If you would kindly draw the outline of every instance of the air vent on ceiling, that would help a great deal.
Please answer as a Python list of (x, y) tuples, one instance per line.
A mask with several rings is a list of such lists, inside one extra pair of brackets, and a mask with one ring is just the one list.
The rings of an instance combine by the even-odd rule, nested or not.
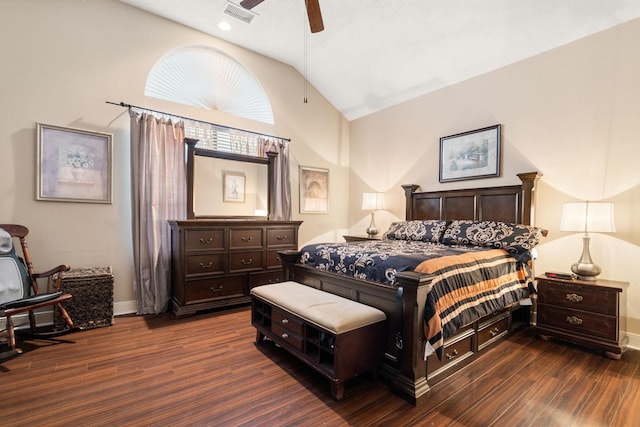
[(235, 18), (247, 23), (250, 23), (257, 14), (240, 6), (230, 2), (227, 2), (224, 8), (223, 12)]

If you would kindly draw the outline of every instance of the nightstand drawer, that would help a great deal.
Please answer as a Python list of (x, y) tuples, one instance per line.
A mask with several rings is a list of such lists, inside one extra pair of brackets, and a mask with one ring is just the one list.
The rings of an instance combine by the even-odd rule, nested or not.
[(546, 326), (555, 328), (582, 335), (598, 337), (613, 341), (617, 341), (618, 337), (618, 325), (616, 316), (610, 316), (577, 310), (573, 310), (544, 304), (538, 304), (538, 323)]
[(592, 287), (551, 282), (543, 280), (538, 280), (538, 302), (541, 304), (551, 304), (568, 308), (593, 312), (607, 315), (616, 316), (618, 311), (618, 292), (609, 292)]

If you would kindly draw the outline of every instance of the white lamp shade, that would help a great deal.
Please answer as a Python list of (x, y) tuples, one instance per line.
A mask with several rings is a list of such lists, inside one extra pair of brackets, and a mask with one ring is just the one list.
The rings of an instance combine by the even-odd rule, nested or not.
[(384, 193), (363, 193), (363, 197), (362, 208), (364, 210), (374, 210), (385, 209)]
[(560, 229), (562, 231), (584, 231), (585, 233), (592, 232), (615, 232), (614, 215), (614, 204), (602, 202), (581, 202), (579, 203), (565, 203), (563, 206), (563, 214)]

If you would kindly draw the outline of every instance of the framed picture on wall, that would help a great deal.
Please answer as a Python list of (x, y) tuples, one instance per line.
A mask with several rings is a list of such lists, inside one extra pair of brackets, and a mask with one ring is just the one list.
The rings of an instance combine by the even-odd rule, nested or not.
[(63, 127), (37, 123), (37, 200), (52, 201), (102, 203), (112, 203), (112, 134)]
[(300, 205), (300, 213), (329, 213), (329, 170), (327, 169), (300, 166), (299, 175)]
[(241, 173), (224, 173), (223, 186), (223, 202), (234, 203), (245, 203), (245, 188), (246, 182), (245, 175)]
[(440, 138), (440, 152), (439, 181), (444, 182), (501, 176), (500, 175), (501, 133), (501, 124), (457, 134)]

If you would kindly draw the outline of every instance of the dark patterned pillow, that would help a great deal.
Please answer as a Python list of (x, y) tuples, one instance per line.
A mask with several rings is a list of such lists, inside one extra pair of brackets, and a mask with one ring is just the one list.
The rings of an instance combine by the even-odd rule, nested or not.
[(492, 221), (484, 221), (457, 220), (451, 222), (446, 229), (442, 238), (442, 243), (452, 245), (469, 245), (489, 247), (505, 249), (511, 252), (517, 253), (529, 251), (535, 247), (543, 236), (544, 231), (541, 228), (527, 225)]
[(383, 236), (385, 238), (395, 240), (407, 240), (433, 242), (436, 243), (440, 241), (447, 224), (447, 222), (442, 220), (414, 220), (410, 221), (393, 222)]

